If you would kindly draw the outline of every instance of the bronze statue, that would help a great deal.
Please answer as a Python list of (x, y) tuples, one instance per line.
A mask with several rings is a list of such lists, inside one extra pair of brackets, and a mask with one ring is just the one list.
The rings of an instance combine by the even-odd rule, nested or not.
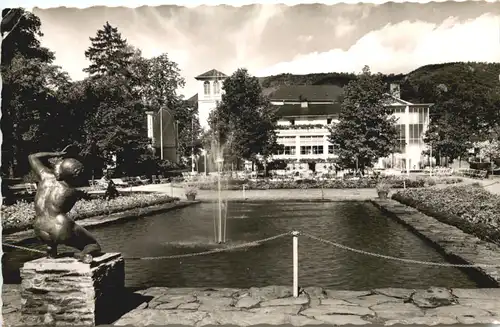
[[(94, 256), (101, 254), (101, 247), (91, 234), (67, 215), (78, 199), (79, 191), (74, 188), (74, 182), (83, 169), (83, 165), (76, 159), (68, 158), (68, 150), (71, 146), (67, 146), (62, 152), (42, 152), (30, 155), (29, 160), (30, 166), (38, 176), (40, 180), (34, 202), (36, 217), (33, 227), (36, 234), (41, 241), (47, 245), (47, 255), (53, 258), (57, 257), (57, 245), (63, 244), (80, 250), (73, 256), (80, 261), (86, 263), (92, 262)], [(60, 161), (56, 163), (52, 170), (48, 166), (48, 159), (62, 157)]]

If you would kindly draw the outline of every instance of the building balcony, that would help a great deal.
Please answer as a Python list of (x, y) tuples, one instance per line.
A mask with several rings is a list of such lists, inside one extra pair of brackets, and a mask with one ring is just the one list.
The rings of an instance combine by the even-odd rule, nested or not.
[(328, 135), (331, 133), (325, 128), (313, 128), (309, 129), (277, 129), (276, 131), (279, 137), (280, 136), (290, 136), (311, 135)]
[(315, 160), (322, 161), (330, 159), (334, 159), (338, 157), (336, 154), (326, 154), (328, 155), (323, 154), (319, 154), (295, 155), (297, 154), (291, 155), (285, 154), (282, 154), (278, 155), (273, 155), (272, 158), (278, 160)]

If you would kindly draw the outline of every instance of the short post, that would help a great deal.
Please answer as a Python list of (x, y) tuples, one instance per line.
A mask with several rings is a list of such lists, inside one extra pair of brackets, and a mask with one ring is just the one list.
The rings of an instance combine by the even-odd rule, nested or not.
[(406, 189), (406, 181), (404, 180), (403, 179), (404, 189)]
[(293, 240), (293, 297), (297, 298), (299, 289), (298, 280), (298, 237), (299, 233), (298, 231), (294, 231), (292, 232)]
[(246, 185), (243, 185), (242, 192), (243, 199), (246, 199), (245, 192)]

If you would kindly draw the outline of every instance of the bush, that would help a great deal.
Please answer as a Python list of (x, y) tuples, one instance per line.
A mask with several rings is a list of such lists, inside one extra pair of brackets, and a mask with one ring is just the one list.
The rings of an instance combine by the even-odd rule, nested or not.
[(469, 185), (463, 186), (451, 186), (441, 189), (432, 188), (418, 189), (411, 189), (401, 190), (394, 194), (392, 198), (402, 203), (413, 207), (426, 214), (435, 218), (444, 223), (452, 225), (466, 232), (486, 241), (500, 241), (500, 232), (498, 228), (500, 225), (500, 196), (492, 194), (480, 187)]
[[(240, 180), (232, 179), (221, 181), (221, 188), (225, 190), (242, 190), (244, 184), (246, 190), (288, 189), (316, 189), (323, 188), (336, 189), (375, 188), (378, 182), (382, 181), (390, 185), (390, 188), (396, 189), (403, 188), (420, 188), (425, 186), (429, 178), (422, 178), (412, 179), (397, 177), (384, 177), (380, 178), (364, 178), (356, 180), (340, 179), (325, 180), (321, 181), (312, 179), (305, 179), (293, 181), (291, 180), (273, 180), (268, 179), (246, 180)], [(200, 190), (215, 190), (219, 187), (217, 181), (206, 181), (197, 183)], [(454, 183), (458, 183), (463, 180), (459, 178), (442, 178), (433, 180), (433, 184), (439, 183), (443, 184)]]
[[(114, 213), (137, 208), (141, 208), (171, 202), (175, 199), (163, 194), (135, 194), (122, 196), (116, 198), (108, 201), (101, 198), (88, 200), (81, 200), (77, 202), (73, 208), (67, 215), (75, 220), (78, 220), (95, 216), (108, 215)], [(2, 225), (4, 233), (10, 233), (18, 231), (25, 230), (30, 228), (35, 218), (34, 204), (21, 201), (9, 206), (2, 206)]]

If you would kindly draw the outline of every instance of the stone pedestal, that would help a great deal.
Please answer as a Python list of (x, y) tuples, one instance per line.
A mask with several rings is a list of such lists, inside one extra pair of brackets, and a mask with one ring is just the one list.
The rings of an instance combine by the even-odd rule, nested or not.
[(93, 263), (88, 264), (82, 263), (73, 258), (60, 258), (54, 259), (42, 258), (25, 263), (20, 270), (22, 282), (21, 286), (22, 312), (22, 324), (34, 326), (46, 325), (57, 326), (94, 326), (105, 318), (108, 306), (117, 306), (120, 302), (120, 297), (124, 290), (124, 282), (125, 278), (123, 257), (118, 253), (108, 253), (94, 259)]

